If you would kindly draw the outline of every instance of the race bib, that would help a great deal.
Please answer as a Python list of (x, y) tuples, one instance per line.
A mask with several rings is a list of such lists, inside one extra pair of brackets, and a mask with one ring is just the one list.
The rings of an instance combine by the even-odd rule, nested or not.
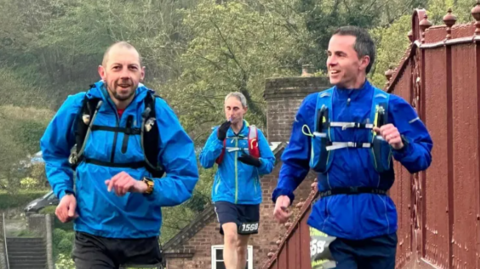
[(328, 235), (314, 228), (310, 227), (310, 251), (311, 265), (312, 269), (328, 269), (336, 267), (336, 263), (333, 258), (330, 251), (329, 246), (336, 238)]
[(238, 228), (238, 233), (241, 234), (253, 234), (258, 233), (258, 229), (259, 225), (258, 222), (254, 222), (250, 223), (242, 223)]

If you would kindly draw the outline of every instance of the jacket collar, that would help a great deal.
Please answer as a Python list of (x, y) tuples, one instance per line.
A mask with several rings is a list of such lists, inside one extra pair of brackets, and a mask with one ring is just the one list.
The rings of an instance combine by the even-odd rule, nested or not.
[(350, 99), (350, 101), (353, 101), (358, 100), (369, 95), (373, 91), (373, 87), (368, 80), (365, 80), (365, 82), (360, 88), (356, 89), (347, 89), (334, 87), (334, 98), (341, 100)]
[(235, 134), (231, 126), (227, 132), (227, 136), (229, 137), (240, 136), (248, 136), (248, 131), (249, 123), (245, 120), (243, 120), (243, 124), (241, 129), (240, 130), (238, 134)]

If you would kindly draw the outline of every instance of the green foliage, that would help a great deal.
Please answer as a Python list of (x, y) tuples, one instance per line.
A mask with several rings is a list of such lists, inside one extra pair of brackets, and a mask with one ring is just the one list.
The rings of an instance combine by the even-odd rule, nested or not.
[(33, 231), (27, 229), (25, 230), (18, 231), (16, 234), (10, 234), (10, 236), (19, 237), (35, 237), (39, 235), (37, 234)]
[(43, 208), (38, 212), (41, 214), (52, 214), (52, 216), (56, 218), (55, 215), (56, 206), (47, 206)]
[(297, 6), (297, 10), (302, 13), (305, 18), (306, 27), (316, 46), (304, 52), (303, 61), (313, 64), (316, 69), (326, 70), (326, 62), (327, 56), (325, 52), (328, 47), (329, 40), (334, 31), (341, 26), (352, 25), (368, 29), (373, 29), (377, 27), (389, 27), (391, 23), (397, 20), (403, 15), (408, 14), (412, 14), (414, 8), (427, 5), (428, 0), (415, 0), (411, 1), (397, 0), (386, 1), (370, 0), (328, 0), (319, 2), (315, 0), (300, 0)]
[(4, 191), (0, 192), (0, 210), (5, 210), (7, 209), (26, 206), (28, 202), (41, 197), (46, 194), (49, 190), (31, 190), (25, 191), (21, 190), (15, 193), (9, 193)]
[(58, 269), (75, 269), (75, 265), (74, 262), (69, 254), (65, 254), (61, 253), (57, 256), (57, 259), (55, 263), (55, 267)]
[(63, 238), (59, 243), (57, 247), (59, 252), (62, 253), (70, 253), (72, 249), (72, 244), (73, 242), (67, 238)]
[[(193, 39), (189, 42), (187, 50), (180, 58), (184, 70), (178, 80), (172, 82), (168, 87), (175, 90), (166, 93), (166, 98), (179, 114), (182, 123), (194, 138), (196, 142), (201, 144), (210, 133), (210, 128), (224, 120), (224, 113), (223, 106), (224, 98), (229, 92), (240, 91), (246, 96), (249, 108), (246, 119), (260, 127), (265, 125), (265, 104), (263, 99), (264, 79), (268, 77), (293, 74), (285, 66), (291, 65), (300, 57), (296, 49), (296, 40), (294, 35), (289, 32), (285, 18), (272, 9), (273, 5), (266, 3), (261, 11), (255, 7), (238, 1), (229, 1), (225, 4), (221, 5), (216, 4), (214, 0), (201, 0), (196, 8), (185, 11), (184, 25)], [(195, 102), (189, 102), (185, 100), (195, 100)]]
[(371, 72), (370, 77), (373, 84), (379, 88), (383, 88), (386, 82), (385, 72), (391, 67), (394, 68), (399, 64), (401, 59), (404, 55), (409, 44), (408, 33), (411, 28), (411, 15), (404, 15), (393, 23), (390, 27), (379, 27), (371, 30), (371, 36), (375, 39), (377, 46), (377, 59), (374, 67)]
[(23, 178), (20, 182), (20, 185), (22, 189), (36, 189), (41, 186), (38, 180), (30, 177), (25, 177), (27, 178)]
[(54, 246), (59, 245), (60, 241), (64, 239), (62, 238), (65, 238), (67, 233), (65, 230), (58, 228), (54, 228), (52, 235), (52, 242)]
[(65, 257), (70, 258), (70, 256), (74, 242), (74, 238), (75, 234), (73, 231), (66, 231), (62, 229), (58, 228), (54, 228), (52, 235), (53, 255), (55, 261), (56, 259), (56, 265), (63, 263), (62, 259)]
[(73, 221), (67, 222), (68, 223), (63, 223), (54, 215), (53, 214), (54, 218), (54, 222), (53, 227), (56, 228), (62, 229), (66, 231), (73, 231)]
[(13, 132), (19, 134), (23, 135), (18, 135), (14, 141), (17, 145), (22, 145), (26, 152), (37, 152), (40, 148), (40, 139), (44, 132), (47, 126), (48, 122), (44, 121), (32, 120), (27, 119), (22, 121), (16, 126), (14, 128)]
[(443, 18), (446, 15), (449, 8), (452, 8), (452, 12), (457, 18), (456, 24), (473, 22), (475, 21), (471, 14), (471, 9), (475, 6), (475, 1), (467, 0), (430, 0), (427, 8), (428, 20), (432, 22), (432, 24), (437, 25), (444, 25)]
[(47, 109), (41, 109), (30, 107), (21, 107), (8, 105), (4, 105), (0, 107), (0, 135), (0, 163), (0, 179), (5, 180), (4, 185), (0, 186), (1, 189), (8, 190), (14, 192), (20, 189), (20, 180), (25, 177), (29, 176), (31, 166), (29, 162), (28, 155), (39, 151), (39, 140), (49, 120), (52, 116), (53, 112)]

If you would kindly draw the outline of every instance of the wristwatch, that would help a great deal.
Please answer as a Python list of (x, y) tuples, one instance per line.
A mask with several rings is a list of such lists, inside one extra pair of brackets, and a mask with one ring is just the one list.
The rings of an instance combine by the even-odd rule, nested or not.
[(147, 185), (147, 191), (146, 189), (145, 194), (150, 194), (152, 193), (154, 188), (154, 184), (153, 180), (147, 177), (144, 177), (142, 181)]

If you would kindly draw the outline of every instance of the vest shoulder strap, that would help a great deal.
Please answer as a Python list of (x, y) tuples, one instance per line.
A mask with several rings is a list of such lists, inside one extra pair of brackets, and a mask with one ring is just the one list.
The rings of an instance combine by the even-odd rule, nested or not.
[(260, 153), (258, 143), (258, 129), (255, 125), (251, 125), (249, 126), (248, 141), (248, 146), (250, 155), (254, 156), (254, 157), (258, 158), (260, 157)]
[(157, 98), (161, 98), (160, 96), (152, 94), (147, 94), (144, 100), (144, 105), (145, 109), (142, 115), (144, 118), (143, 122), (144, 126), (141, 127), (143, 131), (143, 148), (145, 160), (147, 164), (146, 167), (153, 176), (154, 177), (162, 177), (164, 173), (164, 169), (159, 161), (159, 157), (161, 141), (160, 131), (157, 124), (156, 119), (156, 109), (155, 102)]
[[(374, 88), (374, 91), (372, 100), (372, 104), (370, 112), (370, 122), (374, 124), (374, 126), (379, 127), (388, 123), (389, 123), (388, 114), (388, 106), (390, 94), (376, 88)], [(371, 135), (373, 135), (373, 131), (372, 130)]]
[(93, 121), (93, 117), (95, 113), (98, 109), (98, 105), (101, 100), (100, 98), (88, 98), (86, 94), (82, 101), (82, 105), (78, 113), (74, 125), (75, 141), (77, 145), (76, 152), (78, 153), (83, 145), (90, 123)]
[[(254, 125), (249, 125), (248, 128), (248, 145), (249, 153), (253, 156), (258, 158), (260, 155), (258, 145), (258, 128)], [(226, 139), (223, 140), (223, 145), (222, 150), (219, 156), (215, 162), (220, 165), (224, 158), (226, 149)], [(215, 127), (211, 128), (214, 129)]]
[[(148, 93), (144, 100), (144, 105), (145, 109), (141, 116), (144, 118), (141, 128), (142, 139), (142, 148), (144, 155), (146, 169), (155, 177), (162, 177), (165, 172), (158, 159), (161, 141), (159, 129), (155, 121), (156, 117), (155, 100), (161, 97)], [(74, 169), (83, 158), (83, 148), (86, 141), (89, 127), (93, 124), (94, 116), (99, 107), (100, 98), (89, 98), (85, 96), (80, 110), (77, 115), (74, 127), (75, 139), (76, 144), (75, 155), (69, 158)], [(113, 168), (116, 164), (109, 163)], [(149, 145), (145, 148), (143, 145)]]
[(328, 130), (323, 130), (324, 124), (332, 121), (332, 103), (333, 89), (335, 88), (331, 88), (324, 91), (318, 93), (318, 95), (315, 113), (314, 132), (327, 132), (331, 140), (333, 140), (334, 132), (328, 132)]

